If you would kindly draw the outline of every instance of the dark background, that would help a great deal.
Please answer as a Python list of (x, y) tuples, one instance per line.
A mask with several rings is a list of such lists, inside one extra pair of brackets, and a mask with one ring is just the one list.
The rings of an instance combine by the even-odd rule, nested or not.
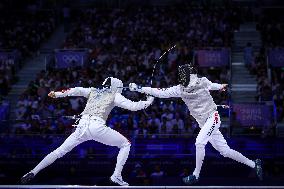
[[(174, 44), (178, 47), (162, 60), (155, 72), (153, 87), (167, 87), (177, 84), (176, 66), (191, 62), (195, 63), (200, 75), (208, 77), (212, 82), (229, 83), (227, 92), (211, 92), (216, 104), (229, 104), (231, 109), (219, 109), (222, 121), (221, 130), (227, 140), (230, 147), (239, 151), (251, 159), (263, 159), (264, 181), (258, 181), (253, 170), (232, 160), (223, 157), (212, 148), (210, 144), (206, 146), (206, 155), (201, 174), (200, 185), (283, 185), (284, 176), (283, 171), (284, 158), (283, 127), (284, 65), (275, 67), (268, 59), (268, 49), (281, 49), (284, 43), (283, 30), (283, 1), (225, 0), (204, 0), (200, 1), (170, 0), (84, 0), (79, 1), (33, 0), (28, 1), (12, 0), (0, 1), (0, 51), (13, 54), (1, 59), (0, 78), (1, 109), (0, 130), (0, 184), (18, 184), (21, 177), (30, 170), (46, 155), (59, 146), (72, 131), (74, 122), (61, 116), (80, 114), (86, 102), (84, 98), (51, 99), (46, 96), (50, 90), (60, 90), (76, 86), (91, 87), (99, 87), (104, 78), (111, 75), (120, 78), (126, 87), (131, 81), (143, 85), (149, 85), (153, 65), (161, 53)], [(123, 172), (123, 177), (132, 185), (182, 185), (181, 178), (191, 173), (195, 166), (195, 139), (200, 129), (180, 99), (155, 99), (154, 104), (145, 111), (131, 112), (117, 108), (113, 110), (107, 121), (107, 125), (127, 136), (132, 144), (130, 155)], [(32, 184), (62, 184), (105, 185), (114, 168), (118, 149), (89, 141), (75, 148), (68, 154), (38, 174)], [(222, 66), (202, 66), (196, 55), (199, 49), (219, 50), (223, 48), (229, 49), (229, 60)], [(83, 65), (75, 59), (67, 68), (58, 68), (55, 57), (56, 49), (62, 51), (87, 49), (88, 55)], [(240, 113), (234, 109), (234, 104), (259, 105), (267, 107), (266, 114), (254, 112), (246, 113), (248, 121), (257, 116), (264, 118), (244, 125), (240, 119)], [(234, 91), (234, 84), (243, 77), (246, 72), (248, 76), (247, 84), (253, 79), (256, 89), (253, 93), (240, 94)], [(133, 100), (145, 99), (144, 95), (124, 90), (123, 95)], [(234, 55), (244, 63), (244, 70), (234, 70)], [(258, 42), (249, 39), (251, 26), (260, 37)], [(239, 39), (235, 37), (238, 32), (244, 32)], [(154, 177), (152, 173), (164, 173), (159, 177)], [(238, 40), (245, 44), (238, 45)]]

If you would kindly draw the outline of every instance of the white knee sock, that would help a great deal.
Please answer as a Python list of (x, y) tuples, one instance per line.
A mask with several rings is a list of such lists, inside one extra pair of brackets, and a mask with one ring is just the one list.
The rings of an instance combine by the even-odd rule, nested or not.
[(40, 171), (48, 166), (54, 162), (58, 157), (55, 152), (52, 152), (46, 156), (31, 172), (35, 174), (35, 175)]
[(125, 163), (127, 159), (129, 154), (130, 148), (130, 146), (132, 145), (128, 144), (124, 146), (120, 149), (120, 150), (117, 157), (117, 161), (115, 169), (113, 175), (116, 176), (120, 177), (121, 175), (122, 170)]
[(195, 169), (193, 173), (193, 175), (195, 175), (198, 180), (199, 176), (203, 162), (205, 155), (205, 146), (203, 145), (196, 145), (196, 165)]
[(234, 160), (244, 164), (252, 168), (256, 167), (255, 166), (255, 162), (249, 159), (240, 153), (232, 149), (229, 149), (226, 153), (226, 157), (228, 157)]

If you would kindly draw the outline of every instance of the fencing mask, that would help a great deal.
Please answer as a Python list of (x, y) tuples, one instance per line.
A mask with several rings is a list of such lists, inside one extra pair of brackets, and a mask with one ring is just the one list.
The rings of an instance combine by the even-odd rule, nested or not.
[(188, 86), (192, 79), (197, 78), (196, 73), (197, 75), (197, 71), (192, 64), (184, 64), (186, 65), (182, 65), (178, 67), (178, 82), (185, 87)]
[(123, 85), (122, 81), (116, 78), (111, 77), (107, 77), (102, 84), (103, 88), (108, 88), (113, 92), (122, 93)]

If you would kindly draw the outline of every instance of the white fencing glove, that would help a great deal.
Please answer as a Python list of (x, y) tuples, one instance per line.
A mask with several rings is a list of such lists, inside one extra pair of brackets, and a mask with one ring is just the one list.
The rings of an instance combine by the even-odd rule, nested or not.
[(154, 97), (152, 96), (147, 96), (147, 101), (151, 103), (149, 104), (152, 104), (154, 100)]
[(129, 89), (130, 91), (134, 91), (141, 92), (142, 91), (142, 87), (137, 85), (138, 84), (132, 83), (129, 84)]
[(150, 96), (147, 96), (147, 100), (145, 101), (143, 102), (145, 102), (145, 106), (144, 109), (145, 109), (151, 105), (153, 103), (154, 97)]

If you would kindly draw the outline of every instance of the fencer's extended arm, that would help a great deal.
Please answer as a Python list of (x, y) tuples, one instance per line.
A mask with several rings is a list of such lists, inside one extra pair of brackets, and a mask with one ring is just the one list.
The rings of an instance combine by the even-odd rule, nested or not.
[(147, 97), (147, 101), (142, 101), (134, 102), (126, 98), (122, 95), (120, 93), (116, 93), (114, 101), (116, 107), (117, 106), (126, 109), (130, 110), (131, 111), (136, 111), (140, 110), (145, 109), (152, 104), (152, 103), (154, 99), (153, 97)]
[(208, 90), (221, 90), (227, 86), (224, 84), (220, 84), (211, 82), (211, 81), (204, 77), (203, 79), (208, 85)]
[(181, 90), (179, 85), (167, 88), (160, 88), (142, 87), (138, 87), (135, 83), (131, 83), (130, 82), (129, 87), (131, 91), (135, 91), (143, 93), (159, 98), (166, 98), (177, 97), (181, 97)]
[(72, 88), (65, 90), (59, 91), (54, 93), (56, 98), (64, 97), (69, 96), (82, 96), (88, 98), (89, 95), (91, 91), (91, 88), (75, 87), (76, 88)]
[(221, 84), (216, 83), (212, 83), (209, 87), (208, 89), (211, 90), (219, 90), (223, 89), (223, 85)]

